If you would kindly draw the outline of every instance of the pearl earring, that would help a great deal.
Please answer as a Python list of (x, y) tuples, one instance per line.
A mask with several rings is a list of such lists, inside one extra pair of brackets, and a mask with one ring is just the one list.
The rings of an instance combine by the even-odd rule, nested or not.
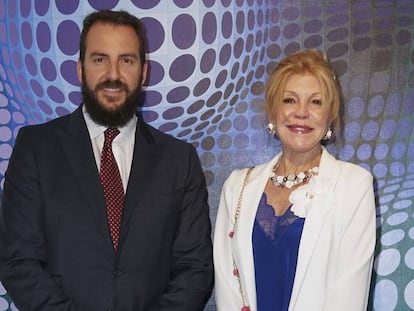
[(267, 126), (267, 130), (269, 133), (270, 134), (273, 136), (276, 134), (274, 127), (274, 126), (273, 124), (269, 122)]
[(323, 138), (324, 141), (328, 141), (332, 138), (333, 132), (331, 128), (330, 127)]

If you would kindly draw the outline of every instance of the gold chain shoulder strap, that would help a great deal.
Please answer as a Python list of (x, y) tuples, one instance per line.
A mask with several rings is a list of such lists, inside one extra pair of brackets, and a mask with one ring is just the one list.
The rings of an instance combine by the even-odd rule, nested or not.
[(245, 187), (248, 181), (250, 175), (254, 167), (249, 167), (246, 172), (243, 182), (241, 190), (239, 196), (235, 213), (234, 218), (233, 234), (236, 232), (239, 218), (240, 215), (241, 205), (242, 200)]
[[(247, 184), (250, 175), (254, 167), (249, 167), (246, 172), (245, 176), (239, 196), (235, 213), (234, 218), (233, 230), (230, 233), (228, 237), (233, 238), (236, 232), (239, 220), (240, 212), (241, 208), (241, 204), (245, 187)], [(241, 308), (242, 311), (249, 311), (250, 309), (247, 301), (247, 297), (245, 296), (243, 287), (241, 281), (239, 270), (237, 266), (233, 255), (233, 274), (237, 279), (239, 285), (239, 289), (241, 296), (243, 306)]]

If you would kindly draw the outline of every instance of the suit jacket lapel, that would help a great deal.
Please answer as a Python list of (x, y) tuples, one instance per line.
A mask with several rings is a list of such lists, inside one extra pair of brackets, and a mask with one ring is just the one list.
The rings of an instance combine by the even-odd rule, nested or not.
[(126, 192), (120, 237), (120, 247), (122, 247), (122, 241), (127, 233), (131, 218), (134, 213), (136, 208), (139, 204), (140, 199), (144, 197), (144, 194), (148, 192), (147, 186), (149, 185), (148, 181), (152, 178), (153, 166), (158, 164), (158, 145), (149, 131), (146, 125), (138, 114), (137, 126), (136, 130), (132, 164)]
[(81, 106), (70, 116), (66, 130), (57, 132), (57, 136), (59, 140), (65, 156), (78, 183), (82, 196), (86, 201), (96, 219), (97, 226), (104, 237), (108, 239), (108, 244), (112, 249), (112, 243), (110, 239), (107, 222), (105, 203), (103, 193), (91, 143), (89, 134), (83, 116)]

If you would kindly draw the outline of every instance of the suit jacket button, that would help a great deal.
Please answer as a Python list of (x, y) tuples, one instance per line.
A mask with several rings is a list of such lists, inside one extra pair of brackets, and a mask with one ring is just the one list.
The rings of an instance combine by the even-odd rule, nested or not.
[(120, 270), (115, 270), (114, 274), (116, 278), (117, 277), (119, 277), (124, 273)]

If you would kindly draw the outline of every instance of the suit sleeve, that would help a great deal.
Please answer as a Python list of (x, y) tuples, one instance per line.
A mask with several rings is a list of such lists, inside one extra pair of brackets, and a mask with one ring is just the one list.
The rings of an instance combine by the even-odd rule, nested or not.
[(30, 129), (22, 128), (18, 134), (6, 174), (0, 214), (0, 278), (2, 283), (18, 308), (27, 311), (33, 310), (74, 311), (79, 311), (67, 298), (44, 267), (47, 265), (46, 244), (42, 218), (42, 207), (40, 174), (36, 154), (36, 142), (30, 135)]
[(173, 263), (171, 279), (165, 293), (153, 304), (149, 310), (154, 311), (161, 311), (165, 310), (172, 311), (178, 310), (182, 311), (189, 310), (187, 311), (203, 310), (204, 307), (211, 294), (213, 283), (213, 267), (211, 233), (211, 225), (209, 215), (209, 208), (207, 200), (207, 190), (204, 176), (198, 156), (194, 148), (189, 144), (190, 150), (188, 167), (189, 169), (186, 177), (184, 197), (181, 203), (179, 221), (178, 227), (173, 245), (173, 252), (172, 257)]
[[(365, 172), (360, 178), (353, 177), (353, 182), (345, 183), (346, 189), (342, 189), (344, 193), (350, 195), (353, 199), (344, 204), (347, 208), (343, 216), (343, 224), (341, 242), (337, 262), (337, 268), (334, 286), (328, 289), (326, 302), (323, 310), (330, 311), (330, 310), (343, 311), (348, 310), (365, 311), (367, 307), (371, 277), (373, 260), (376, 237), (375, 210), (375, 202), (373, 190), (372, 176)], [(350, 207), (350, 202), (356, 203)]]

